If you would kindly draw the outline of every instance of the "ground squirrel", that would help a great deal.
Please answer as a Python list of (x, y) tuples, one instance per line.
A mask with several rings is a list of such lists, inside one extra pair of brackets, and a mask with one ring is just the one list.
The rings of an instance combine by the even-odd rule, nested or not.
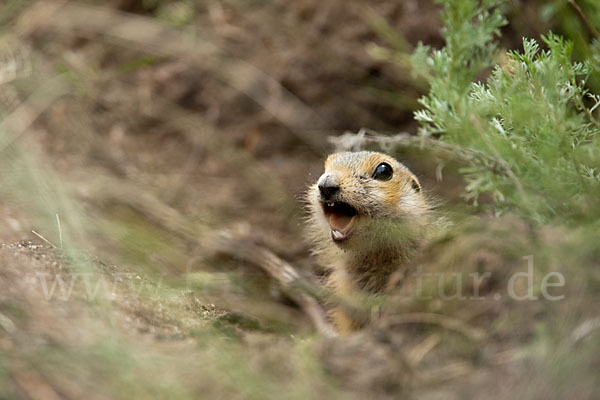
[[(429, 207), (418, 180), (410, 170), (391, 156), (376, 152), (361, 151), (330, 154), (325, 163), (325, 170), (316, 183), (309, 188), (307, 195), (310, 214), (307, 233), (313, 245), (313, 251), (321, 265), (330, 271), (326, 284), (344, 298), (358, 293), (375, 294), (381, 292), (393, 273), (405, 267), (423, 239), (428, 226)], [(350, 315), (348, 311), (336, 306), (331, 315), (339, 331), (353, 331), (365, 324), (365, 319)]]

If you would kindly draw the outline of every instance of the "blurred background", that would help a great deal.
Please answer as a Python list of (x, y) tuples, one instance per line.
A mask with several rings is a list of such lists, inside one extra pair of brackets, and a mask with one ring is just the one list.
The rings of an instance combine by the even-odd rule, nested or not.
[[(379, 328), (342, 339), (323, 339), (314, 333), (309, 319), (260, 269), (212, 252), (207, 243), (219, 231), (240, 232), (302, 270), (320, 273), (303, 238), (304, 190), (321, 174), (324, 157), (334, 149), (327, 138), (366, 128), (386, 134), (405, 132), (415, 136), (419, 126), (413, 116), (430, 87), (411, 68), (410, 57), (419, 41), (434, 48), (443, 48), (441, 5), (429, 0), (330, 1), (198, 0), (24, 1), (11, 0), (0, 3), (0, 328), (0, 398), (49, 399), (72, 398), (361, 398), (472, 398), (563, 398), (566, 394), (592, 399), (598, 388), (597, 309), (599, 289), (597, 236), (560, 228), (535, 225), (517, 216), (493, 217), (491, 196), (465, 201), (459, 162), (443, 160), (426, 149), (404, 149), (395, 154), (421, 178), (424, 187), (459, 221), (468, 221), (435, 245), (422, 264), (433, 270), (457, 272), (486, 271), (502, 274), (527, 268), (522, 257), (534, 253), (541, 271), (568, 268), (565, 302), (551, 303), (482, 302), (466, 311), (460, 302), (400, 302), (399, 307), (419, 315), (435, 312), (458, 319), (439, 323), (401, 323), (398, 329)], [(574, 41), (574, 60), (589, 58), (600, 14), (594, 0), (512, 1), (505, 3), (506, 24), (498, 41), (501, 50), (522, 49), (522, 37), (537, 38), (551, 30)], [(587, 84), (598, 92), (600, 80), (594, 75)]]

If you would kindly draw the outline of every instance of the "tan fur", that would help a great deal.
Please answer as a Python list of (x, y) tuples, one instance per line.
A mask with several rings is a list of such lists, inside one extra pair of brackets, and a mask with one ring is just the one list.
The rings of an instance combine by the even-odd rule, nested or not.
[[(340, 187), (336, 200), (348, 203), (358, 211), (359, 215), (351, 237), (342, 243), (336, 242), (331, 238), (331, 229), (324, 213), (318, 188), (316, 183), (308, 189), (307, 200), (310, 213), (307, 230), (307, 234), (313, 245), (313, 252), (322, 266), (330, 271), (327, 285), (342, 298), (349, 298), (356, 295), (375, 295), (383, 290), (391, 274), (405, 267), (425, 236), (429, 222), (429, 207), (417, 179), (411, 171), (392, 157), (381, 153), (364, 151), (331, 154), (325, 162), (325, 173), (334, 175)], [(348, 310), (338, 307), (333, 310), (332, 316), (339, 331), (347, 332), (359, 329), (369, 320), (362, 315), (358, 316)], [(383, 161), (393, 167), (393, 177), (388, 182), (372, 179), (375, 169)]]

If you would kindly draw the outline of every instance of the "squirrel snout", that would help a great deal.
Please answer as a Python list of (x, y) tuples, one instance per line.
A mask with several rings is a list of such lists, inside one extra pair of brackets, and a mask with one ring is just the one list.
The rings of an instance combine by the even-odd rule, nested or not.
[(325, 200), (331, 199), (340, 189), (339, 181), (336, 175), (330, 173), (326, 173), (320, 177), (317, 185), (322, 198)]

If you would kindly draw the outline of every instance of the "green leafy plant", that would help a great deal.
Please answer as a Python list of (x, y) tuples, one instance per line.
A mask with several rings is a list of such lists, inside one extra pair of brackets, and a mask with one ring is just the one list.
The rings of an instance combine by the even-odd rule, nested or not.
[(420, 135), (439, 139), (478, 153), (491, 162), (465, 166), (462, 171), (467, 182), (466, 197), (476, 203), (482, 193), (492, 193), (497, 214), (513, 209), (540, 221), (562, 216), (571, 222), (600, 216), (600, 207), (597, 200), (600, 193), (600, 145), (598, 138), (600, 123), (595, 113), (600, 104), (600, 97), (588, 91), (585, 83), (597, 70), (595, 61), (571, 62), (573, 43), (551, 33), (542, 37), (545, 49), (534, 39), (523, 39), (523, 51), (499, 52), (494, 41), (506, 21), (502, 16), (499, 1), (464, 0), (459, 2), (443, 0), (446, 46), (439, 51), (420, 44), (412, 58), (415, 71), (430, 83), (430, 92), (419, 100), (423, 107), (414, 114), (420, 125)]

